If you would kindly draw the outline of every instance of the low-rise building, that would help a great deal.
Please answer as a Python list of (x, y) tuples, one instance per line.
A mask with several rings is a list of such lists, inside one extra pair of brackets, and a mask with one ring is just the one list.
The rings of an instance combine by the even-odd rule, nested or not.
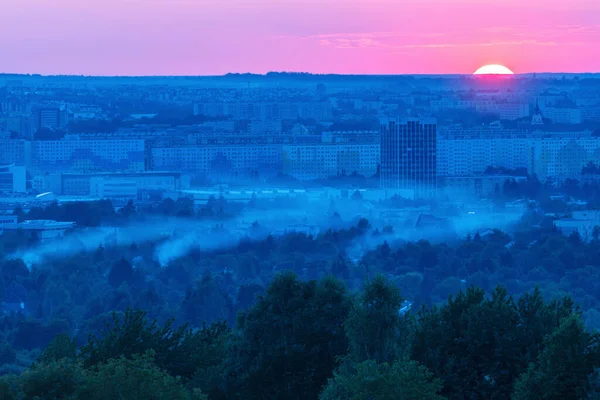
[(0, 232), (3, 233), (5, 224), (6, 225), (13, 225), (18, 223), (18, 217), (15, 215), (0, 215)]
[(466, 176), (440, 177), (439, 181), (440, 185), (441, 193), (451, 199), (469, 198), (473, 197), (482, 198), (488, 198), (493, 196), (498, 190), (502, 191), (503, 186), (506, 181), (511, 180), (520, 181), (527, 180), (527, 177), (523, 176), (491, 175), (481, 175), (477, 176)]
[(189, 177), (179, 172), (148, 171), (136, 173), (93, 173), (87, 174), (67, 173), (44, 176), (42, 180), (42, 187), (38, 187), (38, 191), (49, 191), (59, 195), (74, 196), (88, 196), (96, 198), (136, 198), (139, 190), (154, 189), (168, 191), (175, 191), (189, 188), (190, 183)]
[(13, 235), (22, 234), (29, 239), (36, 239), (41, 241), (61, 237), (69, 230), (75, 227), (75, 222), (62, 222), (50, 220), (29, 220), (18, 223), (8, 223), (4, 225), (4, 235)]
[(561, 230), (563, 234), (568, 236), (577, 231), (584, 241), (588, 241), (592, 239), (595, 233), (600, 227), (600, 211), (594, 210), (585, 210), (583, 211), (575, 211), (568, 217), (559, 219), (554, 222), (557, 228)]
[(24, 193), (27, 191), (26, 176), (26, 169), (24, 166), (7, 165), (3, 166), (0, 166), (0, 192), (19, 193)]

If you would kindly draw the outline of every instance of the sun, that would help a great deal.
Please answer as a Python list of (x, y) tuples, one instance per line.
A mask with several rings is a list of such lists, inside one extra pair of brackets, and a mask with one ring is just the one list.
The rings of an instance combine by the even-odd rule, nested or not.
[(513, 75), (514, 73), (508, 68), (502, 65), (496, 64), (489, 64), (491, 65), (486, 65), (480, 68), (476, 71), (475, 70), (474, 75)]

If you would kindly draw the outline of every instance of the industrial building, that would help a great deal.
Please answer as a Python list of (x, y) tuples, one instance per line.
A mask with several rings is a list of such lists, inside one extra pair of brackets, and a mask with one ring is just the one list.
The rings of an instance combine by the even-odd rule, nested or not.
[(96, 198), (137, 198), (139, 191), (151, 189), (169, 191), (183, 190), (189, 188), (189, 177), (179, 172), (169, 172), (147, 171), (148, 172), (128, 173), (96, 173), (84, 174), (70, 173), (56, 174), (43, 177), (42, 181), (43, 187), (38, 188), (39, 191), (47, 191), (66, 196), (88, 196)]
[(43, 241), (64, 236), (67, 231), (75, 227), (75, 222), (62, 222), (50, 220), (29, 220), (18, 223), (10, 223), (4, 224), (4, 235), (14, 235), (23, 234), (26, 238)]

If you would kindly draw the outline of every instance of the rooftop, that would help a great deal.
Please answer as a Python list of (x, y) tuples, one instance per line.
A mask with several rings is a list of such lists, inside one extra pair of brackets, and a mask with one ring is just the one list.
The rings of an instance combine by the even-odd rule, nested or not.
[(7, 229), (29, 229), (33, 230), (52, 229), (66, 229), (71, 228), (75, 226), (75, 222), (66, 222), (50, 220), (26, 220), (21, 223), (17, 224), (10, 224), (4, 227)]

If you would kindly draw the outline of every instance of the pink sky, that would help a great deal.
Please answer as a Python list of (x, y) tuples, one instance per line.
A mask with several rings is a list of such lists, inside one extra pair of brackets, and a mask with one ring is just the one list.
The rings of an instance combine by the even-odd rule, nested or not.
[(200, 75), (233, 72), (304, 71), (316, 73), (357, 73), (380, 74), (413, 73), (470, 73), (485, 64), (496, 63), (505, 65), (518, 73), (533, 72), (600, 72), (600, 0), (164, 0), (0, 0), (0, 72), (102, 75)]

